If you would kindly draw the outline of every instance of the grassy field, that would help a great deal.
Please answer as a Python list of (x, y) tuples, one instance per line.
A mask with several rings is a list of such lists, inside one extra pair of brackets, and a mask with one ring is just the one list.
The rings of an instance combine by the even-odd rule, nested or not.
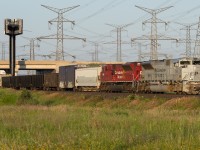
[(17, 91), (0, 89), (0, 149), (75, 149), (120, 149), (153, 149), (190, 149), (192, 150), (200, 148), (200, 101), (196, 98), (186, 98), (174, 99), (166, 101), (161, 99), (146, 99), (136, 96), (130, 95), (123, 98), (105, 99), (100, 96), (80, 95), (52, 93), (38, 92), (31, 93), (27, 91)]

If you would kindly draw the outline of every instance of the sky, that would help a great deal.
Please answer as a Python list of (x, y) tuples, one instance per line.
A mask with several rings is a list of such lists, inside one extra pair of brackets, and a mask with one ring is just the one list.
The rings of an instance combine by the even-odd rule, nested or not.
[[(23, 27), (24, 31), (22, 35), (17, 36), (16, 45), (16, 51), (17, 59), (29, 59), (29, 43), (30, 39), (55, 34), (57, 33), (57, 24), (48, 25), (48, 21), (57, 17), (56, 13), (41, 6), (44, 5), (61, 9), (64, 8), (80, 5), (80, 6), (64, 14), (65, 18), (72, 21), (75, 21), (75, 26), (73, 26), (69, 23), (64, 23), (64, 34), (81, 38), (86, 38), (86, 42), (79, 40), (64, 40), (65, 61), (92, 61), (95, 48), (95, 43), (98, 44), (98, 60), (103, 62), (108, 61), (116, 61), (116, 52), (117, 46), (116, 42), (117, 38), (117, 34), (113, 26), (124, 26), (131, 24), (124, 28), (122, 34), (122, 41), (126, 44), (122, 44), (122, 58), (123, 62), (138, 61), (138, 42), (142, 43), (143, 46), (141, 47), (142, 53), (150, 53), (150, 40), (137, 40), (135, 44), (131, 44), (131, 38), (138, 38), (144, 35), (150, 35), (151, 31), (151, 24), (142, 25), (143, 22), (150, 19), (152, 15), (136, 7), (137, 6), (153, 9), (157, 9), (174, 6), (158, 14), (156, 17), (169, 23), (166, 27), (164, 24), (157, 24), (157, 34), (175, 39), (186, 39), (186, 32), (181, 24), (191, 24), (196, 23), (191, 30), (191, 39), (194, 41), (196, 37), (197, 30), (200, 14), (200, 0), (195, 0), (191, 1), (187, 0), (22, 0), (14, 1), (0, 0), (0, 43), (5, 43), (6, 58), (8, 58), (8, 45), (9, 37), (4, 34), (4, 18), (15, 19), (19, 18), (23, 20)], [(36, 41), (35, 52), (36, 56), (36, 60), (55, 60), (54, 56), (56, 49), (56, 40), (43, 39), (40, 41)], [(173, 40), (159, 41), (158, 52), (161, 54), (166, 54), (173, 58), (177, 58), (183, 56), (186, 48), (185, 43), (176, 43), (174, 39)], [(0, 60), (2, 55), (2, 46), (0, 46)], [(194, 42), (192, 42), (192, 53), (194, 49)], [(149, 57), (142, 57), (142, 59), (149, 59)], [(166, 55), (160, 55), (160, 57), (164, 57)]]

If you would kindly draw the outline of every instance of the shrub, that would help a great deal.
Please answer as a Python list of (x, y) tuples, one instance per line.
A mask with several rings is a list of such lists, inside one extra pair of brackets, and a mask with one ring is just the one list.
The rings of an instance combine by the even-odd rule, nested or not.
[(129, 95), (127, 96), (129, 97), (127, 97), (129, 101), (131, 101), (135, 99), (137, 97), (133, 94)]
[(29, 91), (25, 89), (23, 90), (22, 91), (17, 101), (18, 106), (19, 105), (28, 104), (34, 105), (38, 104), (38, 101), (35, 99), (33, 97), (30, 91)]

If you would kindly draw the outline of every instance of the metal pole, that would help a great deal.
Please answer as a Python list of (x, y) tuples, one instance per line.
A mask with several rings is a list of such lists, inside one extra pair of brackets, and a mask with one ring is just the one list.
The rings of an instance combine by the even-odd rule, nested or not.
[(11, 74), (12, 62), (12, 36), (10, 34), (9, 39), (9, 63), (10, 61), (9, 66), (10, 70), (9, 68), (9, 74)]
[(10, 35), (10, 67), (11, 71), (10, 72), (12, 76), (15, 76), (15, 54), (16, 56), (15, 49), (15, 41), (16, 39), (14, 34), (12, 35)]

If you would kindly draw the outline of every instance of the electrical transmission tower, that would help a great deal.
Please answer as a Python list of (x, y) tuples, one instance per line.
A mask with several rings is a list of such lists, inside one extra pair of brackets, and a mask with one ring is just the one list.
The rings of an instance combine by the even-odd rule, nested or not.
[(196, 58), (200, 59), (200, 16), (199, 19), (198, 27), (197, 31), (196, 38), (194, 52), (194, 58)]
[(39, 39), (35, 38), (32, 38), (22, 37), (24, 38), (28, 40), (29, 40), (29, 45), (24, 45), (24, 47), (29, 46), (30, 49), (29, 54), (30, 60), (35, 60), (35, 47), (40, 47), (38, 43), (36, 44), (35, 45), (35, 41)]
[(94, 55), (94, 61), (97, 62), (99, 61), (99, 44), (98, 43), (94, 43), (95, 50)]
[(191, 43), (195, 41), (192, 41), (191, 38), (191, 30), (197, 30), (191, 27), (193, 27), (193, 26), (197, 24), (198, 23), (191, 24), (187, 24), (179, 23), (175, 22), (178, 24), (183, 26), (185, 27), (180, 30), (186, 30), (186, 39), (185, 40), (181, 40), (178, 42), (186, 43), (186, 50), (185, 54), (186, 58), (191, 58), (192, 56), (192, 52)]
[(132, 24), (123, 25), (119, 26), (121, 25), (105, 24), (107, 25), (115, 28), (116, 29), (112, 30), (112, 32), (116, 32), (117, 34), (117, 41), (116, 41), (105, 43), (103, 44), (117, 44), (117, 49), (116, 60), (117, 62), (121, 62), (122, 60), (122, 44), (130, 44), (130, 42), (122, 42), (122, 32), (125, 31), (126, 31), (125, 28), (133, 24), (131, 23)]
[(152, 18), (149, 19), (143, 22), (143, 26), (144, 25), (147, 23), (151, 23), (151, 35), (149, 36), (143, 36), (139, 38), (132, 38), (131, 40), (132, 42), (136, 40), (151, 40), (150, 56), (150, 60), (157, 60), (158, 58), (158, 51), (157, 53), (158, 47), (158, 40), (177, 40), (177, 39), (161, 36), (157, 34), (157, 24), (160, 23), (164, 23), (166, 27), (167, 24), (168, 23), (162, 20), (157, 18), (157, 14), (158, 14), (172, 7), (172, 6), (167, 7), (158, 9), (151, 9), (138, 6), (136, 6), (136, 7), (149, 13), (152, 15)]
[(95, 62), (95, 53), (94, 52), (90, 52), (90, 53), (92, 57), (91, 61), (94, 62)]
[(141, 62), (143, 60), (141, 59), (145, 57), (145, 55), (144, 57), (145, 53), (142, 53), (142, 46), (147, 46), (147, 44), (143, 44), (139, 42), (137, 43), (138, 45), (138, 61)]
[(99, 61), (99, 51), (100, 43), (101, 43), (103, 42), (99, 42), (95, 41), (97, 42), (91, 41), (87, 41), (90, 43), (94, 46), (94, 52), (91, 53), (92, 57), (92, 61), (97, 62)]
[(75, 22), (64, 18), (63, 15), (65, 13), (71, 10), (77, 8), (75, 7), (79, 7), (79, 5), (71, 7), (60, 9), (51, 7), (44, 5), (40, 5), (58, 14), (58, 17), (49, 21), (50, 24), (54, 23), (52, 22), (57, 22), (57, 34), (55, 35), (45, 36), (37, 38), (40, 39), (57, 39), (57, 43), (56, 56), (56, 60), (64, 60), (64, 51), (63, 40), (66, 39), (80, 39), (84, 41), (86, 41), (86, 39), (76, 37), (67, 35), (64, 35), (63, 28), (63, 23), (65, 22), (69, 22), (73, 25), (75, 25)]
[(136, 48), (138, 51), (138, 61), (141, 62), (143, 57), (144, 57), (142, 51), (142, 46), (147, 46), (147, 45), (140, 42), (133, 42), (135, 43), (131, 43), (131, 46), (135, 45), (136, 46), (137, 44), (137, 48)]
[(0, 42), (2, 45), (2, 55), (1, 59), (4, 60), (5, 60), (5, 52), (6, 42)]

